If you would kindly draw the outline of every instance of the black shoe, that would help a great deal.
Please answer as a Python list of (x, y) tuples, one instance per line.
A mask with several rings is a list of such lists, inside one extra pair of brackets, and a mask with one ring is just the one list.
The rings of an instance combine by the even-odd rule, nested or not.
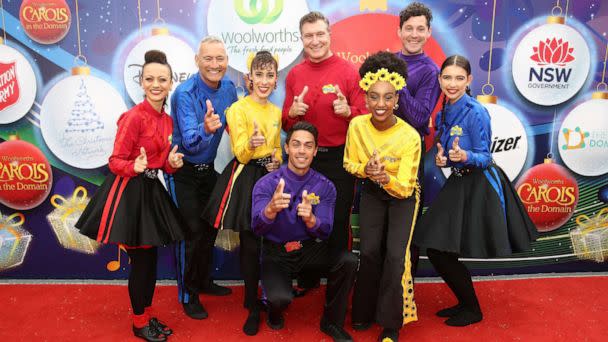
[(258, 310), (250, 310), (247, 318), (245, 322), (243, 327), (243, 331), (246, 335), (251, 336), (253, 336), (257, 334), (259, 330), (260, 318), (260, 311)]
[(212, 281), (209, 285), (204, 288), (201, 289), (201, 293), (213, 296), (225, 296), (229, 295), (233, 292), (230, 288), (218, 285), (213, 282)]
[(378, 339), (378, 341), (383, 342), (398, 342), (399, 338), (399, 331), (398, 329), (384, 328), (380, 335)]
[(160, 332), (165, 335), (168, 336), (172, 335), (173, 331), (167, 326), (161, 322), (155, 317), (152, 317), (149, 321), (149, 325), (153, 326), (154, 327)]
[(284, 319), (282, 313), (277, 313), (269, 312), (266, 322), (269, 327), (274, 330), (279, 330), (283, 328), (284, 326)]
[(191, 295), (190, 303), (183, 303), (183, 307), (185, 314), (191, 318), (195, 319), (200, 320), (204, 319), (208, 317), (208, 313), (207, 312), (200, 302), (197, 295)]
[(446, 320), (445, 324), (449, 326), (461, 327), (480, 322), (483, 318), (481, 311), (464, 308), (457, 314)]
[(352, 342), (353, 340), (351, 336), (341, 327), (337, 325), (324, 320), (322, 320), (320, 326), (320, 330), (328, 336), (332, 337), (333, 341), (338, 342)]
[(367, 330), (372, 326), (372, 322), (353, 322), (352, 325), (353, 330), (358, 331), (365, 331)]
[(150, 342), (162, 342), (167, 340), (166, 336), (155, 328), (155, 327), (149, 324), (141, 328), (133, 327), (133, 332), (135, 336)]
[(459, 303), (460, 304), (440, 310), (436, 312), (436, 316), (448, 318), (454, 316), (464, 309), (464, 306)]

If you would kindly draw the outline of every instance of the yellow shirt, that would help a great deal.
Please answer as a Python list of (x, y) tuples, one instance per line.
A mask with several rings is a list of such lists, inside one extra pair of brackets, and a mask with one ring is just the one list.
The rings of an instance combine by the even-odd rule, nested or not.
[(383, 188), (392, 196), (398, 198), (406, 198), (412, 195), (417, 183), (417, 177), (421, 146), (421, 140), (418, 132), (399, 117), (395, 125), (384, 131), (376, 130), (371, 121), (371, 113), (353, 118), (348, 129), (343, 164), (345, 169), (350, 173), (360, 178), (366, 178), (365, 166), (376, 149), (379, 159), (384, 165), (390, 180)]
[[(232, 104), (226, 111), (226, 115), (231, 143), (232, 152), (240, 163), (246, 164), (252, 159), (257, 159), (270, 156), (276, 147), (276, 152), (275, 156), (282, 162), (281, 143), (281, 110), (276, 106), (269, 102), (264, 105), (257, 103), (248, 96)], [(253, 133), (254, 121), (257, 123), (259, 131), (265, 138), (265, 144), (254, 149), (250, 148), (249, 141)]]

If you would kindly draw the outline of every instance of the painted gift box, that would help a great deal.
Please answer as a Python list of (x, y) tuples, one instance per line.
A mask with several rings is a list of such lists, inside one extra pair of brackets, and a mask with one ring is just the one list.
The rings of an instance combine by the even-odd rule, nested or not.
[(602, 208), (596, 215), (591, 218), (583, 214), (577, 217), (576, 222), (578, 226), (570, 231), (570, 236), (575, 255), (581, 259), (592, 260), (598, 262), (602, 262), (608, 259), (608, 208)]

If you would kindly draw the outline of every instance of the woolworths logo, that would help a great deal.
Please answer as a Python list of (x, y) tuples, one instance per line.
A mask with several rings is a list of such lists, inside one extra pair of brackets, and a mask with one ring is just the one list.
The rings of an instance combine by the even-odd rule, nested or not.
[[(235, 10), (239, 17), (247, 24), (270, 24), (277, 20), (283, 10), (283, 0), (274, 0), (276, 1), (268, 0), (234, 0), (234, 4)], [(271, 1), (275, 5), (271, 8), (269, 4)], [(245, 5), (248, 1), (248, 6)]]

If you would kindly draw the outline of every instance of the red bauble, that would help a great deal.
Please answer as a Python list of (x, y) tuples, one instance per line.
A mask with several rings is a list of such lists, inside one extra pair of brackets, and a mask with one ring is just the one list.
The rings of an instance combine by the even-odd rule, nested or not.
[(46, 0), (42, 1), (36, 0), (24, 0), (21, 5), (19, 15), (21, 24), (26, 34), (33, 40), (42, 44), (53, 44), (63, 39), (69, 30), (71, 22), (71, 12), (65, 0)]
[(50, 192), (52, 184), (52, 172), (50, 164), (44, 154), (34, 145), (28, 142), (22, 141), (15, 136), (11, 136), (8, 141), (0, 143), (0, 203), (15, 210), (25, 210), (33, 208), (37, 206), (44, 201)]
[(544, 164), (537, 165), (528, 170), (517, 182), (516, 187), (518, 193), (530, 217), (536, 226), (539, 232), (548, 232), (557, 229), (568, 221), (573, 214), (578, 201), (579, 193), (578, 184), (566, 168), (553, 163), (551, 159), (546, 159)]

